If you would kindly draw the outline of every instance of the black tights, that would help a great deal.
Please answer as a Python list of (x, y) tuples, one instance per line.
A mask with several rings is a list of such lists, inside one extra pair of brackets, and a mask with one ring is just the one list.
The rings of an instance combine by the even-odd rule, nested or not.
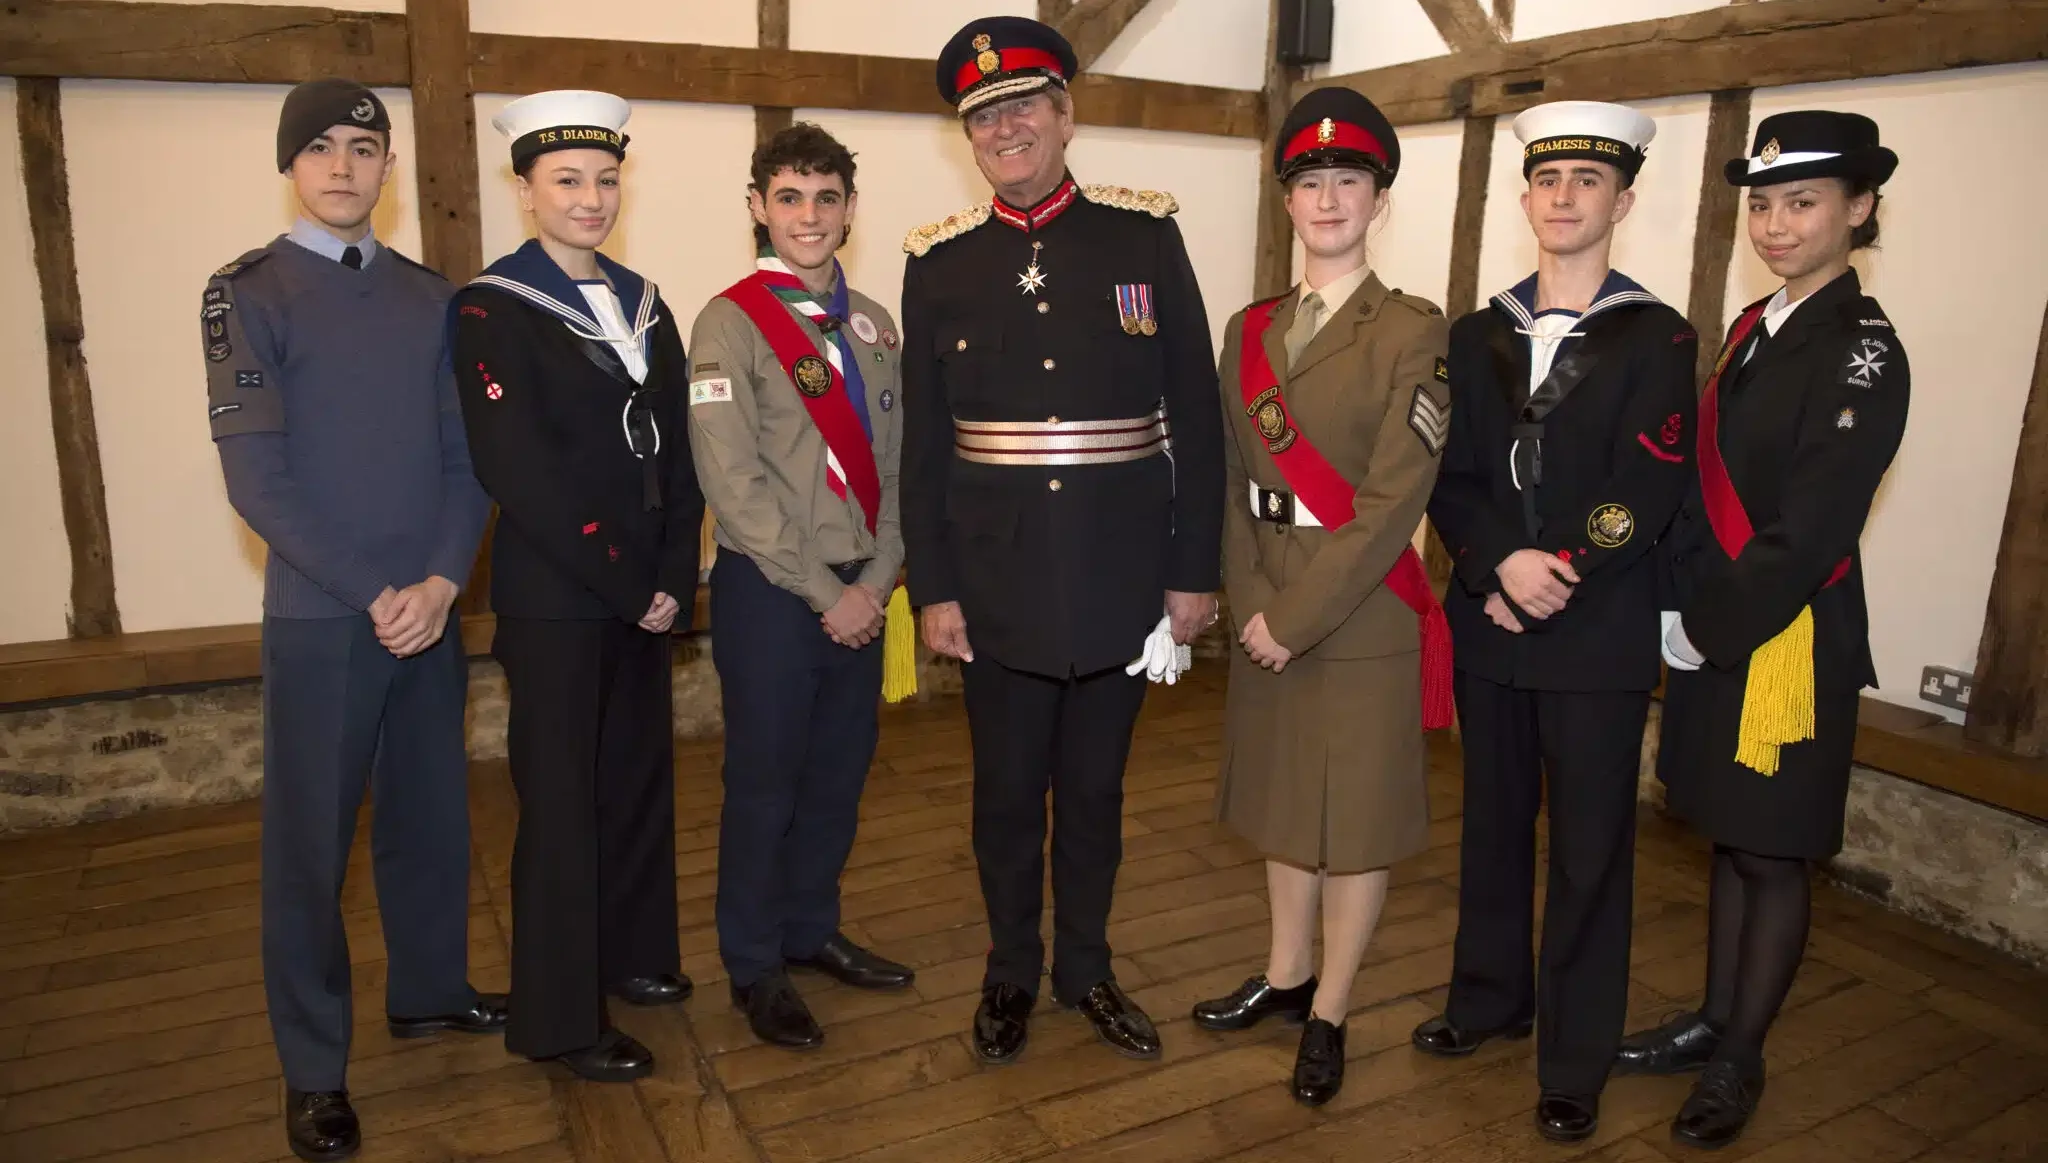
[(1724, 1028), (1719, 1055), (1745, 1063), (1760, 1063), (1765, 1035), (1789, 991), (1804, 954), (1809, 929), (1811, 897), (1807, 863), (1804, 859), (1771, 857), (1716, 844), (1711, 879), (1706, 993), (1701, 1011), (1708, 1020)]

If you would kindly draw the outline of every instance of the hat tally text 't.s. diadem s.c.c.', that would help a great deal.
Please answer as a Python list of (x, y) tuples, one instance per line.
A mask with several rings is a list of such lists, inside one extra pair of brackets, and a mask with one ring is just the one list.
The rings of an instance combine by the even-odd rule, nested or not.
[(1878, 126), (1873, 120), (1859, 114), (1822, 110), (1798, 110), (1768, 116), (1758, 124), (1749, 156), (1728, 160), (1723, 173), (1730, 185), (1745, 186), (1775, 185), (1809, 178), (1830, 177), (1868, 181), (1877, 186), (1889, 180), (1899, 161), (1896, 153), (1880, 143)]
[(1078, 60), (1069, 42), (1054, 28), (1035, 20), (1014, 15), (976, 19), (960, 29), (938, 54), (935, 79), (939, 93), (962, 117), (989, 103), (1033, 94), (1054, 87), (1064, 88), (1079, 71)]
[(1381, 187), (1391, 185), (1400, 167), (1400, 146), (1393, 125), (1370, 99), (1349, 88), (1335, 86), (1318, 88), (1302, 97), (1291, 109), (1274, 144), (1272, 164), (1276, 177), (1285, 182), (1304, 170), (1331, 166), (1366, 169), (1378, 175)]
[(334, 126), (347, 125), (388, 133), (390, 129), (390, 120), (384, 104), (370, 89), (354, 81), (341, 78), (324, 78), (298, 85), (288, 93), (281, 108), (276, 143), (277, 162), (280, 173), (288, 171), (297, 154)]
[(514, 171), (522, 171), (532, 159), (550, 151), (574, 149), (601, 149), (622, 160), (630, 138), (621, 131), (631, 116), (631, 107), (624, 99), (609, 93), (584, 90), (557, 90), (532, 94), (511, 102), (492, 119), (492, 126), (509, 139)]
[(1656, 137), (1657, 124), (1648, 116), (1626, 105), (1589, 101), (1556, 101), (1535, 106), (1517, 115), (1512, 127), (1524, 150), (1522, 171), (1525, 178), (1546, 162), (1588, 159), (1613, 165), (1628, 184), (1634, 180), (1646, 158), (1648, 145)]

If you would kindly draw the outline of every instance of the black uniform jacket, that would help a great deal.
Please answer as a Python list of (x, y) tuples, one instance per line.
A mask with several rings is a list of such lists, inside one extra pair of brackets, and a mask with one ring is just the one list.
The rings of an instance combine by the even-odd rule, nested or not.
[[(1163, 614), (1165, 591), (1208, 592), (1219, 588), (1223, 487), (1222, 442), (1214, 355), (1201, 296), (1167, 195), (1096, 186), (1070, 192), (1063, 185), (1018, 228), (986, 203), (910, 235), (903, 290), (905, 427), (901, 501), (910, 594), (915, 605), (961, 602), (973, 649), (1015, 669), (1062, 678), (1128, 664)], [(1172, 431), (1172, 455), (1107, 465), (995, 466), (955, 458), (953, 421), (1107, 420), (1148, 416), (1164, 402)], [(1127, 304), (1148, 304), (1155, 333), (1126, 333), (1118, 287)], [(1025, 290), (1033, 261), (1044, 282)]]
[[(1907, 417), (1911, 373), (1904, 348), (1879, 303), (1863, 294), (1853, 269), (1814, 293), (1769, 336), (1760, 322), (1724, 370), (1719, 386), (1718, 447), (1755, 534), (1737, 559), (1730, 559), (1715, 539), (1696, 483), (1667, 541), (1673, 600), (1687, 636), (1709, 663), (1700, 674), (1732, 671), (1739, 683), (1754, 650), (1789, 626), (1801, 609), (1811, 605), (1815, 622), (1815, 680), (1825, 686), (1875, 686), (1858, 541), (1878, 487), (1901, 442)], [(1841, 560), (1850, 559), (1849, 572), (1833, 586), (1822, 588)]]
[[(1428, 514), (1454, 561), (1454, 577), (1444, 601), (1458, 669), (1496, 683), (1543, 690), (1651, 690), (1659, 680), (1658, 565), (1650, 550), (1667, 527), (1693, 477), (1694, 373), (1698, 338), (1682, 316), (1621, 275), (1612, 272), (1602, 290), (1560, 347), (1552, 369), (1575, 357), (1591, 366), (1541, 423), (1541, 482), (1534, 497), (1538, 528), (1530, 532), (1513, 462), (1515, 435), (1529, 397), (1530, 343), (1518, 330), (1532, 326), (1533, 278), (1452, 324), (1450, 339), (1451, 429)], [(1564, 610), (1543, 620), (1517, 610), (1525, 632), (1516, 636), (1496, 626), (1483, 610), (1486, 595), (1500, 590), (1496, 567), (1515, 551), (1532, 547), (1569, 560), (1582, 579)]]
[[(456, 294), (451, 309), (457, 380), (476, 476), (500, 509), (491, 549), (492, 607), (501, 616), (547, 619), (642, 619), (658, 591), (673, 595), (683, 607), (675, 629), (686, 629), (697, 587), (704, 502), (694, 474), (686, 428), (688, 366), (675, 320), (653, 286), (607, 260), (605, 268), (629, 317), (639, 309), (659, 319), (648, 333), (648, 375), (637, 385), (611, 346), (576, 335), (561, 313), (491, 280), (493, 275), (543, 287), (542, 293), (576, 311), (585, 306), (581, 296), (532, 242)], [(655, 480), (660, 507), (648, 508), (647, 475), (628, 443), (623, 414), (637, 389), (659, 435)], [(587, 318), (576, 325), (588, 335), (601, 333)], [(555, 273), (551, 279), (531, 261), (535, 256)]]

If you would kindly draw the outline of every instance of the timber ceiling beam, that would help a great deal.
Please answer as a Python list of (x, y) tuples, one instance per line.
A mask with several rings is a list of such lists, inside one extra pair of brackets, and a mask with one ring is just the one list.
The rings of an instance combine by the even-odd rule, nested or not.
[(1080, 0), (1059, 17), (1056, 27), (1073, 47), (1081, 70), (1089, 70), (1136, 16), (1149, 4), (1150, 0)]
[(1500, 45), (1506, 40), (1503, 31), (1483, 10), (1479, 0), (1416, 0), (1453, 53), (1473, 52)]
[[(789, 44), (790, 18), (789, 0), (758, 0), (757, 19), (757, 47), (761, 49), (787, 49)], [(778, 132), (792, 124), (794, 109), (788, 105), (756, 105), (754, 109), (757, 145), (764, 144)], [(707, 513), (707, 531), (710, 526), (710, 517)]]

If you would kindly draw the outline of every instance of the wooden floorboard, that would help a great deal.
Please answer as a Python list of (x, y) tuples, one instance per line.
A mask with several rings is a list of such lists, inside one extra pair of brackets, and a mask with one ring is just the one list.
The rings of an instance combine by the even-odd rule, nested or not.
[[(974, 1060), (966, 1038), (988, 941), (970, 842), (972, 751), (957, 701), (888, 710), (842, 889), (846, 930), (919, 970), (912, 990), (869, 994), (802, 972), (796, 979), (828, 1035), (824, 1047), (801, 1055), (758, 1044), (728, 1001), (714, 922), (722, 752), (716, 741), (678, 745), (676, 865), (680, 944), (700, 990), (685, 1007), (614, 1015), (658, 1055), (657, 1075), (633, 1086), (595, 1086), (510, 1056), (492, 1039), (393, 1040), (383, 1027), (384, 954), (366, 842), (356, 844), (344, 897), (357, 1014), (351, 1075), (371, 1163), (1030, 1163), (1273, 1161), (1673, 1163), (1688, 1157), (1668, 1136), (1687, 1079), (1616, 1078), (1605, 1095), (1600, 1132), (1571, 1148), (1541, 1141), (1528, 1118), (1535, 1091), (1531, 1043), (1494, 1043), (1459, 1062), (1417, 1056), (1407, 1032), (1442, 1004), (1455, 934), (1461, 802), (1455, 740), (1432, 739), (1429, 848), (1396, 868), (1377, 934), (1354, 985), (1346, 1087), (1328, 1107), (1307, 1111), (1285, 1093), (1296, 1033), (1280, 1026), (1225, 1036), (1193, 1028), (1187, 1009), (1262, 968), (1267, 940), (1264, 869), (1256, 853), (1211, 821), (1222, 699), (1215, 675), (1153, 691), (1126, 776), (1123, 864), (1110, 928), (1118, 979), (1158, 1020), (1167, 1050), (1159, 1063), (1130, 1062), (1099, 1046), (1078, 1016), (1044, 1007), (1020, 1063), (993, 1069)], [(260, 807), (244, 804), (167, 812), (0, 841), (0, 1159), (10, 1163), (271, 1163), (288, 1159), (277, 1118), (281, 1093), (260, 980)], [(1768, 1047), (1770, 1086), (1751, 1134), (1720, 1157), (1776, 1163), (1877, 1163), (2042, 1160), (2048, 1137), (2048, 977), (1862, 900), (1822, 887), (1810, 953)], [(1640, 838), (1629, 1004), (1635, 1022), (1691, 1004), (1704, 971), (1705, 848), (1677, 826), (1645, 813)], [(472, 768), (471, 977), (484, 989), (506, 985), (515, 802), (503, 761)]]

